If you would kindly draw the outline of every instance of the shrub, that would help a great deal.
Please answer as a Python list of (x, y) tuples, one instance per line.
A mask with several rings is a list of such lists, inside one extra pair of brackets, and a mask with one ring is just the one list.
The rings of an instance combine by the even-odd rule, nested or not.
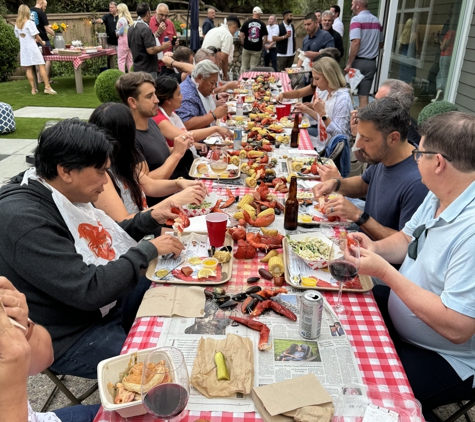
[(454, 104), (447, 101), (436, 101), (438, 102), (431, 103), (424, 107), (421, 111), (418, 117), (418, 126), (421, 126), (423, 122), (425, 122), (429, 118), (436, 115), (445, 113), (453, 111), (458, 111), (458, 108)]
[(94, 88), (95, 89), (95, 93), (98, 98), (102, 103), (109, 102), (116, 102), (120, 103), (121, 101), (117, 93), (115, 88), (115, 84), (118, 79), (124, 73), (116, 69), (109, 69), (99, 74), (96, 80)]
[(18, 40), (15, 36), (13, 28), (5, 23), (5, 22), (0, 16), (0, 39), (2, 45), (0, 49), (0, 82), (6, 81), (9, 77), (16, 69), (18, 66), (18, 54), (20, 50), (20, 45)]

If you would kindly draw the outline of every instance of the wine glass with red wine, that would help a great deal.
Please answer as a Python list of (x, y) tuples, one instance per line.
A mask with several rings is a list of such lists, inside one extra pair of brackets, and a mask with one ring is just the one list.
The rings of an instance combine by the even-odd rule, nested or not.
[(357, 276), (360, 262), (360, 249), (358, 241), (354, 239), (349, 239), (345, 236), (334, 240), (331, 248), (329, 264), (329, 270), (333, 278), (339, 283), (339, 287), (337, 303), (332, 307), (338, 317), (342, 319), (349, 318), (351, 315), (351, 311), (342, 304), (341, 299), (343, 284), (352, 280)]
[(189, 396), (189, 376), (185, 360), (182, 353), (179, 349), (172, 347), (166, 346), (155, 349), (147, 355), (144, 364), (142, 375), (141, 392), (143, 404), (148, 413), (161, 420), (165, 421), (178, 422), (186, 415), (185, 409), (187, 405)]

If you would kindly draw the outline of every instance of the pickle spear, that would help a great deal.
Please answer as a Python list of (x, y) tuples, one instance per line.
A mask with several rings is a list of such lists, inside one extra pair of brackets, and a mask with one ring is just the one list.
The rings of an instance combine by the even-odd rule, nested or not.
[(217, 370), (217, 380), (228, 380), (230, 379), (228, 369), (226, 363), (225, 357), (223, 353), (219, 351), (215, 353), (214, 359), (216, 364)]

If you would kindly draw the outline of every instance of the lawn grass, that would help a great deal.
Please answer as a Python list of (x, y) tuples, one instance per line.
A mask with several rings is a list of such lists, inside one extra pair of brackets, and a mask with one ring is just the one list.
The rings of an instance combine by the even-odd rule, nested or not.
[(95, 94), (94, 89), (95, 77), (83, 77), (84, 94), (77, 94), (75, 84), (74, 77), (62, 77), (54, 79), (58, 82), (52, 85), (53, 89), (59, 93), (56, 95), (47, 95), (43, 94), (44, 84), (39, 84), (39, 93), (36, 95), (31, 95), (31, 89), (27, 79), (23, 80), (0, 83), (0, 101), (10, 104), (14, 110), (27, 106), (50, 107), (66, 107), (89, 108), (95, 108), (101, 104)]
[(15, 118), (16, 126), (16, 131), (5, 135), (0, 135), (0, 140), (9, 138), (12, 139), (37, 139), (46, 122), (52, 120), (58, 120), (60, 119), (42, 118)]

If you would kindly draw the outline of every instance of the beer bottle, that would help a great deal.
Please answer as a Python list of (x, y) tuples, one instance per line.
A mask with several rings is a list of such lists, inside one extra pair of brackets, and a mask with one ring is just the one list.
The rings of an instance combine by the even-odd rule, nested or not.
[(299, 121), (300, 121), (299, 117), (299, 113), (295, 113), (294, 118), (294, 125), (292, 129), (290, 147), (293, 148), (298, 148), (299, 140), (299, 131), (300, 133), (299, 125)]
[(296, 176), (292, 176), (291, 179), (288, 197), (285, 203), (284, 216), (284, 230), (296, 230), (297, 228), (298, 215), (299, 205), (297, 197), (297, 181)]

